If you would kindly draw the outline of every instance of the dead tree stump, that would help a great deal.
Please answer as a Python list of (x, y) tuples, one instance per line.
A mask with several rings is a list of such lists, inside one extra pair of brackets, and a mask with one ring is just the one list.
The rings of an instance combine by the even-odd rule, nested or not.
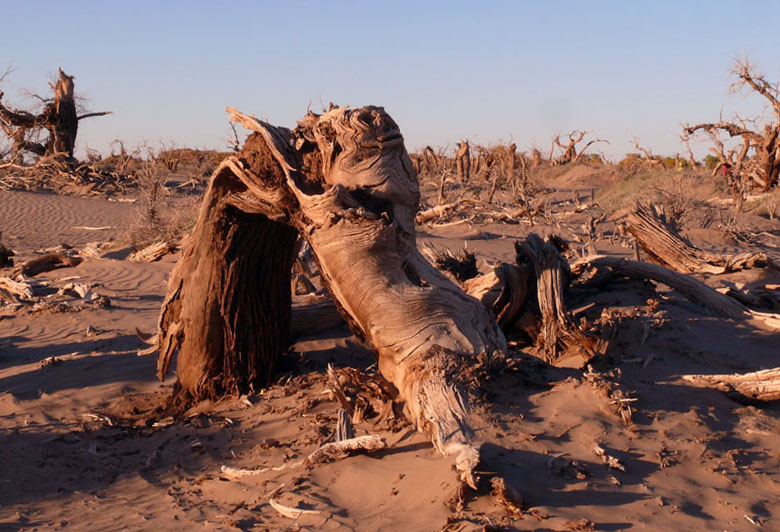
[[(17, 152), (29, 152), (39, 157), (50, 156), (63, 156), (68, 160), (72, 159), (78, 130), (79, 121), (86, 118), (111, 114), (106, 112), (87, 113), (81, 116), (77, 114), (74, 78), (59, 69), (58, 78), (55, 83), (49, 83), (53, 93), (53, 98), (47, 102), (41, 113), (36, 115), (28, 112), (8, 108), (0, 102), (0, 127), (12, 141)], [(45, 142), (37, 142), (35, 133), (43, 129), (48, 131), (49, 135)], [(0, 101), (4, 95), (0, 90)]]
[[(178, 370), (181, 386), (211, 395), (251, 380), (244, 372), (253, 369), (252, 377), (269, 374), (272, 364), (261, 370), (258, 365), (271, 360), (270, 353), (286, 340), (284, 321), (289, 314), (291, 254), (297, 231), (310, 245), (327, 289), (353, 331), (375, 348), (381, 374), (397, 388), (409, 419), (429, 437), (439, 453), (453, 457), (463, 480), (472, 485), (479, 454), (472, 427), (473, 417), (464, 394), (466, 370), (482, 355), (506, 349), (506, 339), (486, 309), (428, 263), (417, 248), (414, 219), (420, 202), (419, 186), (398, 126), (380, 107), (356, 109), (336, 108), (321, 115), (308, 113), (295, 130), (275, 127), (230, 109), (231, 118), (256, 133), (244, 147), (242, 158), (225, 161), (212, 179), (191, 244), (174, 273), (160, 320), (160, 370), (163, 374), (175, 348), (180, 348)], [(266, 163), (266, 152), (271, 151), (277, 166), (272, 172)], [(248, 353), (237, 358), (235, 344)]]
[[(269, 208), (258, 209), (241, 178), (247, 176), (238, 169), (243, 165), (238, 159), (228, 158), (216, 169), (205, 194), (199, 217), (180, 260), (172, 272), (158, 325), (160, 353), (158, 361), (158, 378), (165, 377), (175, 351), (178, 351), (177, 370), (177, 403), (186, 405), (189, 401), (247, 392), (268, 385), (278, 358), (286, 349), (289, 332), (291, 300), (290, 287), (292, 266), (296, 252), (297, 230), (277, 220), (284, 214)], [(245, 148), (252, 151), (248, 165), (269, 181), (281, 179), (282, 173), (261, 141), (255, 145), (249, 142)]]
[(555, 365), (570, 357), (578, 354), (583, 357), (585, 363), (598, 353), (598, 339), (585, 336), (575, 324), (567, 310), (564, 301), (564, 292), (569, 283), (571, 275), (567, 261), (561, 256), (554, 237), (543, 239), (534, 232), (527, 236), (526, 240), (516, 246), (519, 259), (526, 257), (531, 263), (536, 276), (536, 284), (538, 307), (541, 314), (541, 326), (536, 342), (541, 357), (549, 363)]

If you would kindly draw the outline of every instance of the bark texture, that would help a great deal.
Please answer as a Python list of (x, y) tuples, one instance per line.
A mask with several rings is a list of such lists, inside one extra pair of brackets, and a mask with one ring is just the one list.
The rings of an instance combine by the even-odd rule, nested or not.
[[(259, 212), (251, 197), (246, 195), (247, 170), (242, 170), (244, 163), (235, 158), (228, 158), (216, 169), (205, 194), (198, 220), (180, 260), (172, 272), (158, 325), (160, 353), (158, 361), (158, 378), (164, 379), (174, 354), (178, 350), (177, 370), (178, 386), (183, 400), (211, 398), (230, 393), (242, 393), (268, 385), (279, 355), (286, 350), (290, 320), (290, 273), (295, 256), (297, 232), (286, 224), (272, 219), (277, 212)], [(272, 164), (257, 170), (269, 172), (265, 179), (280, 178), (281, 172), (270, 158)], [(258, 160), (262, 153), (252, 155)]]
[(652, 205), (646, 207), (638, 204), (627, 217), (626, 228), (637, 240), (640, 246), (652, 261), (682, 273), (699, 273), (718, 274), (756, 267), (769, 267), (780, 270), (780, 266), (763, 252), (749, 252), (736, 255), (724, 255), (709, 253), (697, 248), (681, 237), (667, 224), (663, 215)]
[(530, 261), (536, 276), (537, 301), (541, 317), (541, 326), (536, 341), (540, 356), (549, 363), (554, 365), (574, 355), (580, 355), (584, 360), (583, 365), (600, 352), (597, 339), (586, 336), (579, 329), (566, 309), (564, 301), (564, 291), (568, 287), (571, 275), (567, 261), (560, 255), (555, 238), (542, 239), (539, 235), (532, 233), (521, 243), (516, 245), (519, 262), (524, 258)]
[(414, 220), (420, 201), (418, 183), (397, 125), (381, 107), (368, 107), (357, 109), (336, 108), (320, 116), (309, 112), (294, 131), (278, 128), (231, 110), (231, 118), (259, 133), (271, 148), (286, 176), (283, 185), (264, 182), (248, 189), (261, 203), (275, 204), (267, 198), (278, 194), (285, 198), (285, 211), (290, 221), (311, 246), (325, 284), (352, 330), (372, 345), (377, 354), (380, 373), (397, 387), (409, 418), (428, 435), (439, 453), (454, 456), (465, 481), (474, 484), (471, 476), (479, 456), (471, 426), (471, 416), (460, 381), (464, 370), (482, 354), (506, 349), (506, 339), (487, 310), (436, 269), (422, 255), (417, 247)]
[[(55, 83), (50, 83), (53, 95), (38, 115), (9, 108), (0, 102), (0, 127), (13, 142), (16, 152), (28, 152), (40, 157), (51, 156), (62, 156), (72, 160), (80, 119), (109, 114), (108, 112), (89, 113), (79, 116), (76, 107), (74, 83), (75, 78), (59, 69), (58, 77)], [(44, 130), (48, 132), (48, 138), (42, 142), (38, 142), (36, 131)], [(4, 96), (0, 90), (0, 99)]]

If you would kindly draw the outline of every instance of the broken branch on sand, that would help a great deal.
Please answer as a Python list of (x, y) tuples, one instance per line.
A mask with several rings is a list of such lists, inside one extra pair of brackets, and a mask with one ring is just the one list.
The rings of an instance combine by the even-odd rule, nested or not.
[(684, 375), (683, 379), (697, 386), (710, 387), (726, 393), (733, 397), (742, 398), (750, 402), (766, 402), (780, 400), (780, 368), (774, 368), (743, 374), (701, 375)]
[(221, 471), (224, 477), (231, 479), (262, 475), (268, 472), (279, 471), (301, 467), (308, 467), (318, 464), (345, 458), (352, 453), (372, 453), (383, 449), (387, 446), (383, 438), (377, 435), (365, 435), (325, 444), (314, 451), (303, 460), (287, 463), (280, 466), (257, 469), (240, 469), (222, 465)]
[(735, 319), (755, 319), (775, 329), (780, 329), (780, 315), (771, 313), (755, 311), (746, 307), (735, 299), (722, 294), (696, 279), (688, 275), (681, 274), (659, 265), (613, 257), (597, 256), (585, 259), (576, 263), (572, 267), (573, 272), (581, 273), (585, 267), (605, 267), (631, 278), (652, 280), (666, 285), (676, 290), (688, 299), (702, 306), (714, 315)]
[(59, 268), (72, 267), (79, 265), (83, 260), (79, 257), (68, 256), (58, 253), (50, 253), (23, 263), (19, 269), (15, 270), (14, 275), (18, 277), (20, 275), (33, 277), (39, 274), (54, 270)]

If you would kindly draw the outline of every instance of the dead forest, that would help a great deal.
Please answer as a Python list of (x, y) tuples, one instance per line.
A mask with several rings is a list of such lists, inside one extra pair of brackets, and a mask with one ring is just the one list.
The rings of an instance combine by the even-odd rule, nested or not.
[[(464, 138), (451, 148), (431, 146), (407, 152), (402, 129), (382, 106), (338, 107), (308, 112), (292, 127), (270, 124), (236, 109), (226, 108), (234, 136), (224, 151), (189, 150), (170, 145), (129, 147), (116, 140), (111, 154), (75, 158), (80, 121), (110, 114), (77, 109), (73, 76), (61, 71), (37, 112), (6, 106), (0, 84), (0, 124), (7, 140), (0, 154), (0, 187), (4, 193), (45, 190), (133, 207), (134, 225), (116, 240), (15, 253), (13, 240), (0, 243), (0, 297), (4, 319), (109, 311), (113, 298), (100, 283), (77, 277), (84, 264), (109, 259), (144, 265), (166, 265), (164, 288), (154, 310), (157, 319), (134, 327), (132, 354), (141, 363), (151, 360), (166, 392), (139, 394), (94, 411), (90, 430), (154, 438), (175, 427), (201, 423), (237, 438), (240, 423), (255, 436), (263, 431), (240, 413), (225, 414), (219, 405), (275, 413), (277, 397), (296, 397), (295, 415), (315, 410), (316, 433), (283, 445), (267, 436), (260, 451), (229, 461), (214, 448), (218, 470), (201, 474), (201, 483), (238, 483), (263, 493), (255, 509), (266, 508), (273, 518), (247, 517), (246, 531), (295, 523), (309, 530), (347, 517), (313, 503), (315, 491), (302, 490), (322, 469), (366, 457), (379, 460), (393, 453), (404, 430), (414, 433), (453, 469), (441, 502), (448, 515), (440, 530), (516, 530), (538, 525), (570, 530), (601, 530), (591, 518), (560, 520), (539, 508), (533, 483), (508, 465), (523, 446), (570, 438), (567, 434), (524, 433), (530, 392), (580, 385), (602, 403), (608, 422), (632, 438), (653, 423), (652, 404), (661, 408), (665, 398), (644, 396), (673, 377), (691, 388), (682, 401), (726, 401), (776, 419), (780, 389), (780, 359), (735, 365), (741, 370), (718, 373), (688, 363), (680, 373), (657, 375), (661, 348), (639, 357), (635, 354), (672, 331), (687, 342), (698, 341), (685, 330), (721, 322), (742, 335), (776, 339), (780, 326), (780, 91), (746, 60), (735, 64), (733, 91), (748, 91), (768, 104), (767, 120), (732, 119), (682, 126), (682, 155), (658, 156), (634, 138), (636, 152), (614, 162), (597, 150), (610, 142), (585, 129), (555, 135), (545, 151), (504, 143), (483, 146)], [(359, 363), (309, 358), (298, 342), (332, 337), (337, 330), (369, 358)], [(604, 427), (586, 446), (614, 490), (620, 488), (628, 454), (603, 442), (609, 433)], [(539, 462), (555, 478), (577, 483), (592, 475), (580, 461), (553, 452)], [(651, 461), (660, 470), (682, 463), (665, 439)], [(712, 155), (697, 162), (689, 143), (697, 137), (709, 139)], [(165, 450), (162, 443), (144, 458), (143, 472), (155, 471)], [(750, 522), (770, 519), (757, 511), (744, 515)], [(707, 235), (717, 235), (726, 245), (707, 245)], [(574, 399), (561, 410), (578, 410)], [(91, 322), (87, 334), (102, 334)], [(52, 355), (46, 367), (63, 363)], [(235, 514), (252, 513), (244, 505)]]

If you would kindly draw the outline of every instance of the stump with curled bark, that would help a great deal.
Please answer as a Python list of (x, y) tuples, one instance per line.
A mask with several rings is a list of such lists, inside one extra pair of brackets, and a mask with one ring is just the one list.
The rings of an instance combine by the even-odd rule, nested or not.
[[(226, 160), (212, 179), (195, 233), (171, 281), (160, 323), (160, 375), (164, 374), (174, 349), (180, 349), (177, 367), (180, 384), (196, 397), (216, 392), (210, 381), (230, 382), (244, 370), (233, 371), (230, 346), (241, 341), (247, 353), (241, 357), (269, 365), (278, 355), (285, 338), (282, 325), (289, 315), (289, 278), (295, 234), (299, 234), (309, 242), (327, 289), (350, 327), (375, 349), (381, 374), (396, 386), (408, 417), (428, 436), (439, 453), (453, 456), (464, 481), (474, 485), (472, 474), (480, 456), (472, 429), (472, 417), (459, 376), (483, 354), (506, 349), (505, 337), (487, 310), (431, 265), (417, 249), (414, 220), (420, 199), (418, 183), (398, 126), (381, 107), (366, 107), (358, 109), (335, 108), (320, 115), (308, 113), (294, 130), (273, 126), (230, 109), (232, 119), (255, 132), (248, 140), (240, 157)], [(262, 271), (271, 284), (258, 282), (257, 271)], [(176, 319), (186, 307), (190, 319)], [(276, 166), (266, 164), (271, 153)], [(255, 340), (239, 340), (242, 334)], [(202, 312), (204, 302), (211, 311)]]
[(296, 250), (297, 231), (276, 218), (283, 217), (282, 212), (258, 208), (247, 193), (247, 185), (240, 180), (241, 160), (232, 158), (223, 162), (215, 172), (207, 188), (197, 221), (181, 258), (172, 271), (158, 324), (158, 378), (164, 379), (175, 354), (178, 350), (176, 400), (178, 404), (235, 393), (244, 393), (268, 385), (279, 356), (286, 348), (290, 319), (290, 276)]

